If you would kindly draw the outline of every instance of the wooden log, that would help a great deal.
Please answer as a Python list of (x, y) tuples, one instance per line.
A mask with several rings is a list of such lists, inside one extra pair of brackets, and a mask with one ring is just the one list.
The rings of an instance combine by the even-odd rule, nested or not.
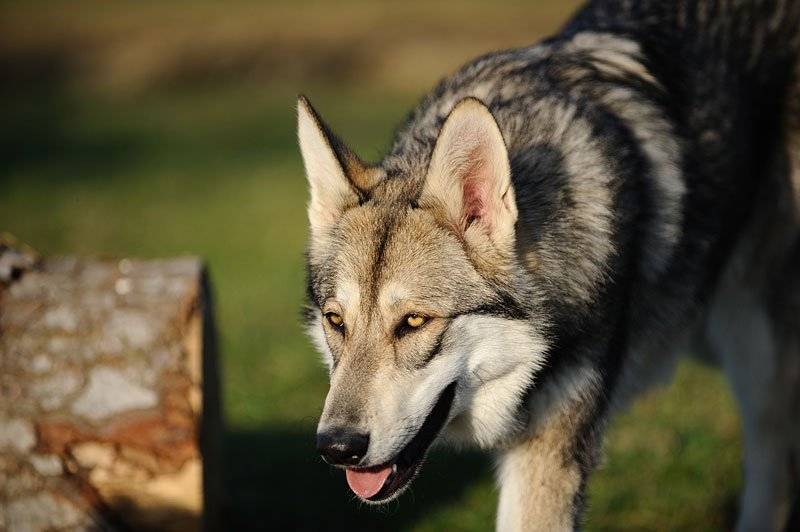
[(96, 260), (67, 257), (41, 260), (9, 247), (0, 247), (0, 484), (0, 530), (115, 529), (197, 530), (216, 526), (218, 438), (221, 428), (210, 291), (202, 263), (193, 257), (164, 260)]

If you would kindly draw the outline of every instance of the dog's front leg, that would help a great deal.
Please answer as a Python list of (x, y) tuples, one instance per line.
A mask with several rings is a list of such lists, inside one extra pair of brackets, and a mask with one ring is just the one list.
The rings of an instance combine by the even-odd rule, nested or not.
[(501, 532), (536, 531), (570, 531), (578, 528), (584, 488), (584, 475), (589, 466), (586, 462), (593, 462), (595, 436), (594, 431), (586, 431), (585, 425), (575, 423), (575, 417), (566, 413), (553, 417), (526, 439), (510, 447), (500, 455), (498, 477), (500, 492), (496, 529)]

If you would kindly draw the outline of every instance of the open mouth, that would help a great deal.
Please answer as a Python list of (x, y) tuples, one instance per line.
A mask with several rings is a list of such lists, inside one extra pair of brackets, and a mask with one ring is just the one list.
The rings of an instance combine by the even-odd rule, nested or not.
[(446, 422), (455, 394), (456, 382), (452, 382), (442, 391), (437, 401), (417, 433), (392, 461), (382, 465), (366, 468), (347, 468), (346, 473), (347, 481), (352, 491), (361, 498), (370, 502), (385, 502), (397, 495), (405, 488), (416, 475), (422, 464), (428, 449)]

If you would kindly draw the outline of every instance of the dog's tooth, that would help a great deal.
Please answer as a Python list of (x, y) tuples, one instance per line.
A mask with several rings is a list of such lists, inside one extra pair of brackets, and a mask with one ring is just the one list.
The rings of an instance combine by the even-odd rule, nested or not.
[(395, 473), (397, 472), (397, 465), (396, 463), (392, 465), (392, 472)]

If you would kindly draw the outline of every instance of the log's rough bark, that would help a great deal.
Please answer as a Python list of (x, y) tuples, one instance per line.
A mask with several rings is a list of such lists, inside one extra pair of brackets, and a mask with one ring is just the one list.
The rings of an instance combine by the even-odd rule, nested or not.
[(0, 242), (0, 530), (193, 530), (215, 526), (217, 436), (221, 429), (218, 402), (216, 364), (208, 282), (201, 262), (191, 257), (168, 260), (89, 260), (66, 257), (40, 260), (26, 253), (4, 248)]

